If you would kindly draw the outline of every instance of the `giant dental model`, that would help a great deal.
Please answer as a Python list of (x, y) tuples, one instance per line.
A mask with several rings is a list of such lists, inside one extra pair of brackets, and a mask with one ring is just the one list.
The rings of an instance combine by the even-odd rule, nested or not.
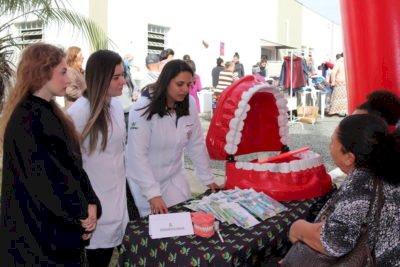
[(217, 108), (211, 122), (206, 141), (210, 157), (222, 160), (227, 158), (226, 169), (226, 188), (233, 188), (237, 186), (241, 188), (253, 188), (258, 191), (262, 191), (278, 200), (291, 200), (316, 197), (323, 195), (332, 190), (331, 180), (324, 167), (322, 156), (312, 151), (301, 152), (283, 161), (260, 163), (256, 161), (248, 162), (239, 162), (234, 160), (234, 156), (263, 151), (278, 151), (285, 152), (289, 141), (289, 135), (287, 101), (279, 89), (270, 86), (255, 76), (247, 76), (233, 84), (225, 90), (218, 101)]

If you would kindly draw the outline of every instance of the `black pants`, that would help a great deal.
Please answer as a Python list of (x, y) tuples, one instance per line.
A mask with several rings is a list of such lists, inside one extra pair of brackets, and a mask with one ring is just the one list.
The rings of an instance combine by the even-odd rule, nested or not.
[(139, 212), (135, 204), (135, 202), (129, 186), (127, 181), (126, 185), (127, 203), (129, 219), (132, 220), (134, 220), (140, 218)]
[(102, 248), (98, 249), (86, 249), (86, 252), (88, 264), (89, 267), (108, 267), (113, 254), (114, 248)]

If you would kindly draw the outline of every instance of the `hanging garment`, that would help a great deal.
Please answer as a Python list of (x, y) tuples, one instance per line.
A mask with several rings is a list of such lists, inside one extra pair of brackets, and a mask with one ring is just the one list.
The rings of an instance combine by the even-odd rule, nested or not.
[[(306, 80), (304, 74), (305, 72), (303, 66), (303, 58), (294, 56), (292, 60), (290, 56), (286, 56), (285, 58), (284, 56), (284, 62), (282, 66), (281, 79), (283, 83), (284, 88), (295, 88), (304, 87), (306, 84)], [(291, 82), (291, 74), (292, 68), (293, 70), (292, 81), (292, 85)], [(293, 68), (291, 66), (291, 62), (293, 62)]]

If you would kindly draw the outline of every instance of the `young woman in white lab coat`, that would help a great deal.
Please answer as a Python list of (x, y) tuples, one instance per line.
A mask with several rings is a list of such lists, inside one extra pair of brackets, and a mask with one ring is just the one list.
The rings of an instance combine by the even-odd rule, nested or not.
[(121, 57), (117, 53), (107, 50), (99, 50), (89, 57), (86, 67), (86, 78), (87, 88), (84, 93), (67, 111), (72, 118), (76, 128), (81, 137), (81, 147), (83, 158), (83, 166), (102, 205), (103, 213), (98, 222), (89, 245), (86, 249), (89, 265), (99, 267), (108, 265), (115, 247), (121, 244), (128, 220), (126, 193), (126, 175), (124, 161), (124, 151), (126, 136), (126, 132), (123, 109), (119, 101), (114, 97), (122, 94), (122, 89), (125, 83), (124, 76), (124, 70)]
[(219, 187), (215, 182), (209, 166), (209, 158), (206, 148), (200, 121), (194, 100), (189, 94), (190, 88), (193, 81), (193, 71), (187, 63), (181, 60), (172, 60), (166, 64), (156, 82), (145, 87), (142, 96), (131, 108), (129, 117), (128, 136), (126, 155), (128, 181), (141, 217), (151, 214), (167, 213), (169, 207), (191, 198), (191, 190), (186, 176), (184, 172), (183, 155), (184, 148), (194, 164), (196, 173), (203, 183), (214, 191)]

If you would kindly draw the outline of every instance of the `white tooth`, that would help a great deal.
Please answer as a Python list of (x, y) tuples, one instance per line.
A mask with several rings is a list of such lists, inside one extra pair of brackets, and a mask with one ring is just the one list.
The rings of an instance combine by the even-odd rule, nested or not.
[(283, 126), (287, 124), (287, 117), (283, 115), (279, 115), (278, 118), (278, 122), (279, 126)]
[(254, 170), (257, 171), (265, 171), (265, 167), (263, 166), (266, 164), (259, 164), (255, 163), (254, 166)]
[(237, 170), (238, 169), (242, 169), (243, 167), (243, 162), (236, 162), (235, 166)]
[(225, 150), (227, 154), (234, 154), (233, 150), (234, 151), (236, 146), (232, 144), (226, 144), (224, 147)]
[(237, 123), (238, 125), (239, 120), (238, 118), (234, 118), (230, 120), (229, 124), (229, 128), (234, 131), (236, 131)]
[(306, 167), (306, 169), (309, 169), (315, 167), (313, 165), (313, 161), (309, 159), (305, 159), (307, 160), (304, 160)]
[(284, 99), (280, 93), (274, 92), (273, 93), (274, 97), (277, 103), (282, 100)]
[(238, 148), (239, 147), (234, 145), (233, 147), (232, 154), (232, 155), (236, 154)]
[(301, 168), (299, 161), (300, 163), (300, 160), (292, 160), (290, 163), (290, 167), (291, 171), (296, 172), (297, 172), (302, 169)]
[(271, 91), (274, 95), (276, 99), (280, 99), (285, 97), (284, 96), (278, 89), (274, 88), (272, 88)]
[(246, 113), (251, 109), (250, 105), (247, 104), (245, 107), (245, 111)]
[(305, 161), (303, 160), (299, 160), (299, 170), (303, 170), (307, 169), (306, 166)]
[(247, 103), (246, 101), (241, 100), (240, 102), (239, 100), (238, 107), (238, 108), (243, 109), (244, 107)]
[(247, 162), (246, 161), (243, 165), (243, 169), (246, 170), (252, 170), (253, 168), (253, 163)]
[(279, 109), (283, 109), (284, 107), (284, 105), (286, 105), (287, 100), (282, 98), (283, 99), (277, 99), (276, 103), (278, 108)]
[(279, 98), (277, 99), (276, 100), (276, 104), (278, 108), (284, 108), (285, 104), (286, 106), (287, 100), (284, 98)]
[(290, 165), (287, 163), (282, 163), (278, 164), (280, 165), (280, 172), (285, 173), (289, 173), (290, 171)]
[(237, 131), (240, 132), (243, 130), (244, 125), (244, 121), (240, 121), (237, 127)]
[(233, 131), (229, 131), (227, 135), (226, 134), (226, 139), (227, 143), (233, 143), (234, 137), (235, 132)]
[(285, 135), (281, 137), (281, 143), (285, 145), (289, 144), (290, 142), (290, 137), (286, 135)]
[(265, 163), (267, 164), (262, 164), (262, 166), (261, 170), (265, 172), (268, 171), (268, 165), (270, 165), (270, 163)]
[(249, 91), (244, 91), (246, 92), (242, 93), (241, 98), (243, 102), (243, 100), (247, 102), (248, 102), (251, 97), (251, 95)]
[(252, 95), (259, 90), (260, 90), (260, 87), (254, 86), (256, 87), (252, 87), (249, 91), (250, 94)]
[(244, 121), (247, 117), (247, 112), (243, 112), (240, 117), (239, 117), (241, 121)]
[(239, 108), (235, 110), (235, 117), (239, 118), (242, 114), (243, 113), (243, 109), (241, 108)]
[(288, 126), (281, 126), (281, 128), (279, 130), (279, 134), (280, 136), (284, 136), (287, 135), (287, 134), (289, 130)]
[(237, 132), (236, 136), (234, 137), (233, 144), (237, 145), (240, 144), (242, 135), (240, 132)]
[(280, 167), (279, 165), (281, 164), (273, 163), (268, 163), (264, 164), (270, 172), (277, 173), (275, 172), (280, 172)]
[(238, 150), (238, 146), (234, 145), (232, 147), (232, 152), (231, 153), (232, 155), (236, 154), (237, 150)]

